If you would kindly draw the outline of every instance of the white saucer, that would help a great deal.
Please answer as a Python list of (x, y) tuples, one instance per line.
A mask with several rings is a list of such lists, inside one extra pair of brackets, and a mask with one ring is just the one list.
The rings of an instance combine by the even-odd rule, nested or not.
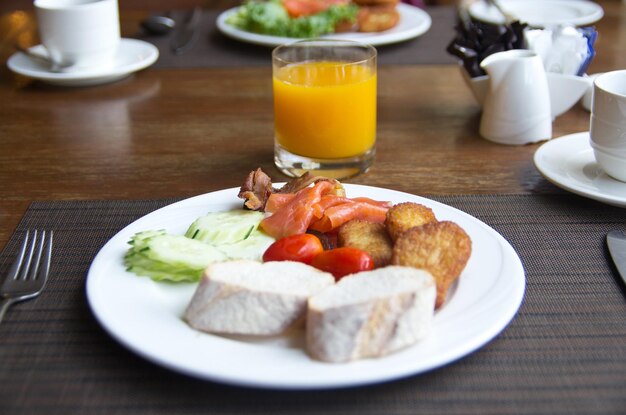
[[(159, 55), (158, 49), (153, 45), (141, 40), (122, 38), (112, 66), (105, 68), (98, 68), (65, 72), (52, 72), (44, 65), (21, 52), (17, 52), (8, 59), (7, 65), (13, 72), (40, 80), (50, 84), (65, 86), (88, 86), (109, 83), (121, 79), (154, 63)], [(31, 48), (33, 52), (45, 55), (46, 51), (42, 44)]]
[[(510, 13), (521, 21), (527, 23), (533, 27), (544, 27), (567, 24), (578, 26), (591, 24), (599, 20), (603, 17), (604, 12), (601, 6), (594, 2), (586, 0), (499, 0), (500, 4), (504, 10)], [(472, 17), (489, 23), (502, 24), (505, 20), (495, 7), (490, 6), (487, 1), (476, 1), (469, 6), (469, 12)]]
[(611, 205), (622, 207), (626, 207), (626, 183), (614, 179), (607, 175), (598, 165), (589, 142), (589, 132), (582, 132), (553, 139), (544, 144), (535, 152), (534, 159), (535, 166), (546, 179), (558, 186), (573, 193)]

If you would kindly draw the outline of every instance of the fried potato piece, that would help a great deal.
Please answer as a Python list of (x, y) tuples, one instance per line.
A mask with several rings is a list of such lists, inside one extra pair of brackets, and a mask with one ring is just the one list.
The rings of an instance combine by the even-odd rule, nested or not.
[(381, 223), (376, 223), (355, 219), (346, 223), (339, 228), (337, 236), (338, 246), (346, 246), (360, 249), (368, 253), (372, 258), (376, 267), (380, 267), (388, 265), (391, 259), (393, 244), (387, 232), (385, 225)]
[(471, 254), (472, 246), (471, 239), (463, 229), (454, 222), (446, 221), (428, 223), (424, 225), (412, 228), (403, 233), (394, 244), (391, 264), (408, 266), (428, 270), (435, 279), (437, 287), (437, 296), (434, 308), (438, 308), (444, 303), (449, 286), (457, 279), (465, 267)]
[(437, 221), (435, 215), (431, 209), (421, 204), (410, 202), (395, 204), (387, 211), (385, 224), (387, 228), (387, 230), (393, 241), (396, 241), (401, 234), (410, 228), (428, 223)]
[(358, 30), (358, 25), (356, 21), (353, 22), (348, 20), (344, 20), (337, 23), (336, 24), (334, 30), (335, 33), (341, 33), (354, 32)]
[(353, 3), (359, 6), (395, 6), (401, 1), (399, 0), (352, 0)]
[(360, 6), (359, 12), (357, 16), (358, 28), (359, 32), (381, 32), (392, 28), (398, 24), (400, 17), (399, 13), (396, 9), (395, 5), (377, 5), (375, 6)]

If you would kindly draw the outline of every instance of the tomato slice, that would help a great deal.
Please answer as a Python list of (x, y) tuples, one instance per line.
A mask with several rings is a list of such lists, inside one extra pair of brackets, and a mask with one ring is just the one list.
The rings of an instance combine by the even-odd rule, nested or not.
[(340, 5), (347, 4), (349, 0), (283, 0), (282, 2), (283, 6), (291, 17), (295, 18), (303, 16), (307, 16), (320, 13), (324, 11), (334, 4)]
[(330, 272), (334, 276), (337, 281), (346, 275), (358, 272), (370, 270), (374, 268), (374, 262), (370, 255), (364, 251), (353, 247), (341, 247), (322, 252), (313, 258), (311, 265), (323, 271)]
[(295, 261), (310, 264), (313, 259), (324, 250), (323, 246), (319, 238), (314, 235), (308, 234), (296, 234), (279, 239), (269, 246), (263, 255), (263, 262), (274, 261)]

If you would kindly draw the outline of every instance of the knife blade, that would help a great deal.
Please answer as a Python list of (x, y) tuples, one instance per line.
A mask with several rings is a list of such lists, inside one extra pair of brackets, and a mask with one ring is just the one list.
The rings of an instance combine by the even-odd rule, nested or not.
[(626, 235), (624, 232), (617, 230), (612, 230), (607, 235), (607, 243), (609, 251), (617, 269), (621, 277), (626, 285)]
[(170, 48), (174, 54), (180, 54), (192, 46), (196, 39), (198, 31), (196, 30), (202, 13), (202, 7), (195, 7), (179, 25), (177, 22), (177, 28), (174, 33), (170, 43)]

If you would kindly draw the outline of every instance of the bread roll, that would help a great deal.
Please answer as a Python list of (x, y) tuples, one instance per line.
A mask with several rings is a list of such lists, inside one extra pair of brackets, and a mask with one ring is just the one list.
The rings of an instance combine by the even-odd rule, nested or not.
[(206, 270), (187, 308), (184, 316), (189, 325), (198, 330), (215, 333), (263, 336), (279, 335), (301, 322), (305, 317), (308, 297), (335, 283), (333, 276), (302, 263), (289, 261), (260, 263), (256, 261), (239, 260), (212, 264)]
[(362, 358), (383, 356), (411, 345), (428, 335), (432, 322), (436, 292), (435, 281), (428, 272), (408, 267), (390, 266), (352, 275), (343, 278), (336, 284), (327, 288), (309, 299), (308, 305), (306, 329), (306, 342), (308, 352), (313, 358), (329, 362), (344, 362)]

